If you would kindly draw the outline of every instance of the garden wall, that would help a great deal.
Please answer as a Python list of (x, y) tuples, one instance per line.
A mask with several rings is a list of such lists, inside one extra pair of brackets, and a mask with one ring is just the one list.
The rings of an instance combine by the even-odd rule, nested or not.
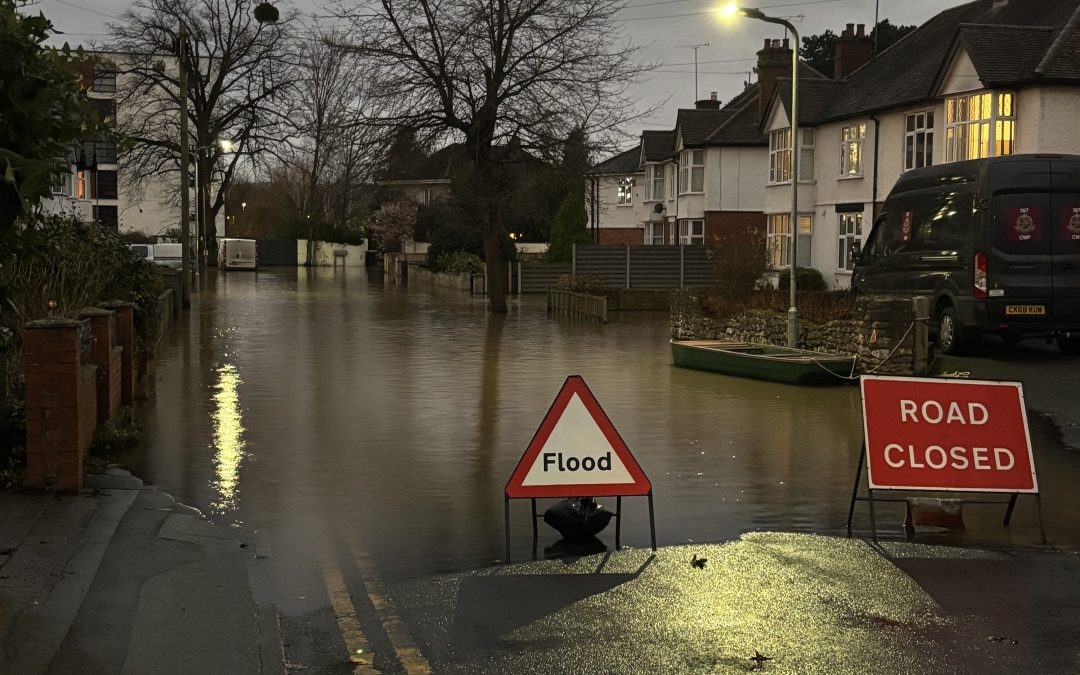
[[(800, 321), (800, 347), (814, 351), (857, 356), (858, 372), (888, 375), (915, 375), (916, 352), (919, 348), (927, 355), (929, 346), (925, 342), (917, 348), (913, 326), (914, 315), (911, 298), (896, 296), (863, 296), (856, 300), (854, 318), (817, 324)], [(684, 290), (673, 293), (671, 309), (671, 337), (678, 340), (725, 340), (786, 345), (787, 312), (764, 310), (745, 310), (727, 318), (712, 317), (703, 309), (702, 301), (704, 290)]]

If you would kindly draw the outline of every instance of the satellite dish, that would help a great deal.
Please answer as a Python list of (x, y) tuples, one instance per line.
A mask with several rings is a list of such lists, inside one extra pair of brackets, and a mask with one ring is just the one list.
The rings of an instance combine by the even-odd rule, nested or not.
[(664, 212), (665, 208), (663, 204), (658, 202), (654, 206), (653, 211), (658, 214)]

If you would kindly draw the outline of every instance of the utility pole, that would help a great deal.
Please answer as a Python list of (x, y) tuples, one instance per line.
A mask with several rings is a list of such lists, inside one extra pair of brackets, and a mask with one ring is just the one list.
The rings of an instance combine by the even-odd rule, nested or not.
[(188, 84), (187, 61), (187, 28), (181, 21), (178, 34), (179, 84), (180, 136), (181, 228), (182, 259), (181, 264), (182, 288), (182, 306), (190, 308), (191, 282), (190, 221), (189, 148), (188, 125)]
[(694, 101), (698, 101), (698, 49), (702, 47), (706, 47), (710, 46), (710, 43), (699, 43), (701, 44), (683, 45), (678, 48), (688, 48), (693, 50), (694, 58), (694, 84), (695, 88)]

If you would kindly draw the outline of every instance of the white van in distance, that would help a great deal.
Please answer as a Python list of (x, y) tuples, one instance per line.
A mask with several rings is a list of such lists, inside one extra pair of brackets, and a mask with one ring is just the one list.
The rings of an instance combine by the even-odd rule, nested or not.
[(257, 268), (257, 254), (256, 241), (252, 239), (223, 238), (219, 240), (218, 257), (218, 267), (223, 270), (232, 269), (249, 269), (253, 270)]

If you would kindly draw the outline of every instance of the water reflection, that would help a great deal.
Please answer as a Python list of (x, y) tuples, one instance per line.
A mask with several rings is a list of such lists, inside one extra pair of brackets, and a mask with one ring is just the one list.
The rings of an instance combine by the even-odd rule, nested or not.
[(245, 442), (243, 438), (244, 431), (238, 396), (238, 385), (242, 382), (234, 365), (226, 364), (217, 369), (218, 380), (215, 386), (216, 391), (214, 395), (215, 407), (212, 416), (215, 454), (214, 459), (216, 478), (213, 485), (218, 497), (211, 505), (213, 513), (220, 514), (236, 509), (238, 499), (239, 471), (244, 455)]

